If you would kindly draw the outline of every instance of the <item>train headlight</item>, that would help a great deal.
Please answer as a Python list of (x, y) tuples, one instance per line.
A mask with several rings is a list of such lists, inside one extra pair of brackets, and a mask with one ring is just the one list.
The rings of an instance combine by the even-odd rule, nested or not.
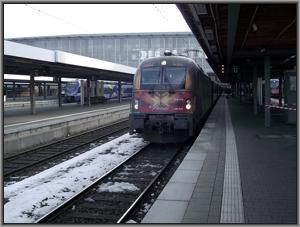
[(135, 100), (134, 107), (135, 110), (138, 110), (139, 106), (138, 100)]
[(187, 110), (190, 110), (192, 106), (191, 104), (191, 100), (187, 99), (189, 100), (186, 100), (186, 106), (185, 106)]

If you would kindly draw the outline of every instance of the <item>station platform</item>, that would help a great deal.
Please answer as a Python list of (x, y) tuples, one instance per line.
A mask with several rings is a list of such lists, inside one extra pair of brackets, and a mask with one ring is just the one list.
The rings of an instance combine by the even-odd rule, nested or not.
[(287, 125), (277, 120), (272, 122), (272, 127), (265, 129), (263, 115), (253, 116), (252, 105), (243, 105), (239, 103), (238, 99), (221, 97), (218, 101), (193, 145), (180, 165), (143, 219), (142, 223), (223, 223), (279, 224), (297, 223), (297, 130), (295, 125)]
[(82, 106), (78, 104), (68, 104), (64, 105), (60, 108), (53, 105), (36, 107), (36, 115), (30, 115), (30, 109), (17, 109), (4, 111), (4, 158), (8, 158), (34, 148), (78, 134), (114, 123), (128, 119), (130, 108), (129, 100), (120, 103), (116, 102), (110, 102), (89, 106)]
[[(3, 116), (4, 124), (5, 126), (10, 125), (40, 120), (44, 120), (49, 118), (58, 117), (71, 114), (82, 113), (90, 111), (103, 109), (112, 107), (116, 106), (127, 105), (131, 104), (129, 100), (124, 100), (120, 103), (116, 100), (104, 103), (91, 105), (89, 108), (87, 105), (82, 106), (76, 103), (63, 103), (62, 107), (59, 108), (56, 100), (50, 100), (43, 103), (45, 104), (36, 106), (36, 114), (34, 115), (30, 114), (30, 109), (29, 102), (9, 102), (4, 104), (11, 107), (7, 108), (4, 107)], [(20, 106), (20, 103), (24, 104), (28, 108), (11, 108), (14, 106)]]

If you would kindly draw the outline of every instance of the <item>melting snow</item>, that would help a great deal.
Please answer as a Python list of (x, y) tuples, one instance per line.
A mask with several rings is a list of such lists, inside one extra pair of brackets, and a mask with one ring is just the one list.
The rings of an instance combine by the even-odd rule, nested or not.
[(94, 200), (90, 197), (83, 199), (88, 202), (95, 202), (95, 200)]
[[(33, 176), (16, 183), (4, 187), (4, 198), (8, 201), (4, 206), (4, 223), (32, 223), (47, 213), (79, 191), (98, 177), (99, 177), (111, 169), (147, 144), (141, 138), (137, 138), (128, 134), (124, 135), (98, 147), (92, 149), (82, 154), (64, 162)], [(106, 150), (110, 150), (109, 154)]]
[(100, 192), (121, 192), (136, 191), (141, 190), (138, 188), (133, 184), (126, 182), (109, 182), (100, 185), (97, 191)]
[(131, 219), (126, 222), (127, 223), (137, 223), (137, 222)]
[(151, 204), (146, 203), (145, 202), (144, 207), (142, 211), (143, 213), (147, 213), (151, 206)]

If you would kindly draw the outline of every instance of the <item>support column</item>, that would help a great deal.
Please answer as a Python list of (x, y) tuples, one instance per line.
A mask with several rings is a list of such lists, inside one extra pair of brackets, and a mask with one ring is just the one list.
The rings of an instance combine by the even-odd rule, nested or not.
[(35, 72), (32, 72), (30, 75), (30, 105), (31, 113), (32, 115), (36, 114), (35, 104), (34, 93), (34, 80)]
[(262, 88), (262, 79), (263, 78), (259, 77), (257, 79), (257, 84), (258, 100), (258, 105), (261, 106), (263, 105)]
[(39, 97), (43, 95), (42, 94), (41, 82), (39, 82), (38, 85), (38, 95)]
[(239, 91), (239, 100), (241, 104), (242, 102), (242, 90), (240, 89), (242, 89), (241, 85), (241, 81), (239, 81), (239, 89), (238, 87)]
[(84, 80), (80, 80), (80, 105), (83, 106), (84, 104), (84, 96), (85, 98), (84, 89), (85, 91), (84, 86)]
[(62, 106), (61, 89), (62, 91), (61, 87), (62, 89), (61, 82), (61, 76), (58, 76), (58, 104), (60, 109)]
[(258, 113), (257, 106), (257, 95), (258, 97), (257, 92), (257, 68), (258, 67), (254, 66), (253, 71), (253, 110), (255, 117)]
[(91, 91), (90, 86), (90, 79), (87, 79), (87, 104), (90, 108), (91, 105), (90, 96), (90, 89)]
[(47, 91), (46, 88), (46, 82), (44, 82), (44, 93), (43, 91), (44, 101), (46, 98)]
[(271, 112), (269, 107), (266, 107), (266, 105), (270, 105), (270, 56), (265, 56), (264, 61), (264, 70), (265, 88), (265, 127), (270, 127), (271, 125)]
[(50, 93), (50, 85), (47, 85), (47, 94), (46, 92), (47, 96), (48, 96), (52, 95)]
[(100, 82), (100, 96), (104, 96), (104, 82), (102, 79)]
[(15, 101), (16, 95), (15, 82), (13, 82), (13, 101)]
[(121, 81), (118, 81), (118, 102), (121, 103), (121, 97), (122, 99), (121, 94)]
[(282, 106), (282, 73), (280, 73), (279, 76), (279, 106)]

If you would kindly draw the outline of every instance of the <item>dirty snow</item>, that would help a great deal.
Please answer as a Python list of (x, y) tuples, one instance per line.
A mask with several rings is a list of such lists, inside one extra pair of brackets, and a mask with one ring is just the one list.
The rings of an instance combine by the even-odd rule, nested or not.
[(142, 210), (143, 213), (147, 213), (151, 206), (151, 204), (145, 203), (144, 204), (144, 208)]
[(100, 185), (97, 191), (100, 192), (123, 192), (136, 191), (141, 190), (138, 188), (133, 184), (126, 182), (107, 182), (109, 183), (104, 183)]
[(126, 222), (127, 223), (137, 223), (137, 222), (131, 219)]
[(91, 183), (96, 179), (113, 168), (134, 153), (148, 144), (141, 139), (126, 134), (122, 136), (73, 158), (33, 176), (13, 184), (4, 187), (4, 197), (9, 200), (4, 206), (4, 223), (32, 223), (75, 194)]

